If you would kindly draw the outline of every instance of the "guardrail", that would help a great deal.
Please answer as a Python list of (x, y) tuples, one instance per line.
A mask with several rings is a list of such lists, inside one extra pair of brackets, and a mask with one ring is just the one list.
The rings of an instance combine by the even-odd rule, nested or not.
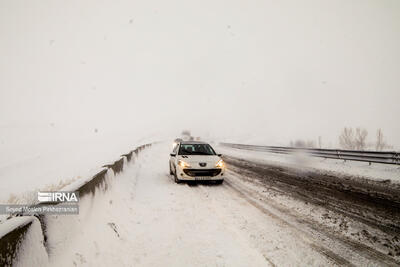
[(343, 160), (368, 162), (369, 164), (373, 163), (392, 164), (400, 165), (400, 152), (388, 152), (349, 150), (327, 149), (301, 148), (289, 147), (271, 146), (249, 145), (244, 144), (224, 143), (220, 143), (220, 145), (240, 149), (268, 152), (282, 154), (305, 153), (311, 156), (324, 158), (337, 159)]
[[(47, 251), (47, 234), (46, 215), (40, 214), (42, 215), (26, 216), (14, 216), (9, 218), (4, 222), (0, 224), (0, 266), (12, 266), (14, 259), (18, 255), (18, 251), (24, 241), (25, 236), (29, 228), (35, 220), (39, 220), (43, 236), (44, 246)], [(134, 155), (137, 157), (140, 151), (153, 144), (146, 144), (140, 146), (126, 154), (122, 155), (118, 160), (110, 164), (104, 165), (99, 172), (86, 181), (82, 182), (79, 181), (75, 184), (69, 185), (67, 191), (79, 191), (79, 196), (81, 197), (90, 194), (94, 194), (97, 188), (101, 187), (107, 190), (107, 186), (106, 179), (108, 170), (112, 170), (115, 175), (123, 171), (125, 159), (128, 163), (134, 160)]]

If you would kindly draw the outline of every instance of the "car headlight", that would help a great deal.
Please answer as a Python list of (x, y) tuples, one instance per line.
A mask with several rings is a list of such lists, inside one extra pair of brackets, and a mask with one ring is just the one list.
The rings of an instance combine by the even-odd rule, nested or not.
[(189, 166), (191, 165), (182, 160), (179, 160), (178, 163), (179, 166), (183, 168), (191, 167)]
[(224, 163), (222, 159), (220, 160), (216, 163), (215, 167), (219, 168), (223, 168), (224, 167)]

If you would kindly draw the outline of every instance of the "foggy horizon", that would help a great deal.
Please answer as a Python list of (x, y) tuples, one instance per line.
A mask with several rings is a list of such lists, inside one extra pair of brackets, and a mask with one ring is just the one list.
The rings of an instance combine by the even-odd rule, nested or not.
[[(149, 1), (144, 2), (136, 1), (65, 1), (2, 1), (0, 5), (0, 126), (3, 133), (11, 129), (25, 126), (69, 129), (77, 135), (81, 132), (136, 132), (139, 136), (151, 133), (179, 133), (184, 129), (189, 129), (197, 136), (261, 143), (267, 145), (286, 145), (298, 139), (316, 141), (321, 135), (323, 147), (339, 147), (338, 136), (344, 127), (362, 127), (368, 130), (368, 142), (375, 142), (377, 129), (382, 128), (386, 142), (397, 150), (400, 146), (400, 125), (395, 118), (400, 112), (399, 101), (400, 63), (400, 3), (396, 1), (264, 1), (229, 2), (221, 1), (206, 1), (201, 3)], [(10, 135), (6, 132), (1, 143), (7, 143)]]

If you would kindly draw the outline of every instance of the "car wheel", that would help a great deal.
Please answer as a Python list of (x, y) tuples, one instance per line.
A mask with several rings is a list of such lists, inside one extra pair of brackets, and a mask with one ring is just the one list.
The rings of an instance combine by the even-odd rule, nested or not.
[(169, 164), (169, 169), (170, 175), (173, 175), (172, 168), (171, 169), (171, 164)]
[(224, 180), (218, 180), (217, 179), (216, 184), (222, 184)]

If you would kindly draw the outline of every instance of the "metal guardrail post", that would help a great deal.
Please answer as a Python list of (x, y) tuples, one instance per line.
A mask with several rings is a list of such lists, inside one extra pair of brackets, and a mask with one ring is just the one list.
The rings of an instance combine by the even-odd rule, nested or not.
[(396, 164), (400, 164), (400, 153), (395, 153), (393, 156), (393, 162)]

